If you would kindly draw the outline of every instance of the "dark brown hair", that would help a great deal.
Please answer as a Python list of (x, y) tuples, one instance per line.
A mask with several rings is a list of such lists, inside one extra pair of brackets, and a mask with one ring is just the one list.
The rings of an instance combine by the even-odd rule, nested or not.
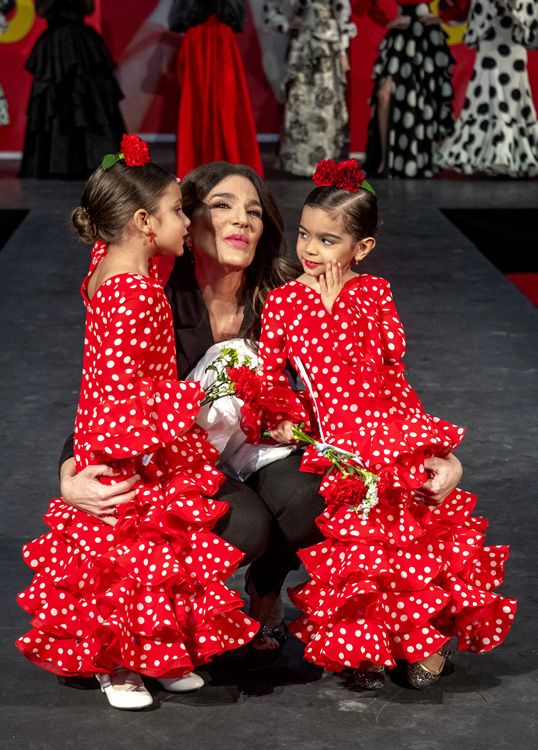
[(360, 189), (355, 193), (336, 187), (315, 187), (307, 197), (304, 205), (324, 210), (328, 212), (339, 212), (342, 216), (343, 224), (346, 232), (352, 236), (354, 243), (368, 237), (375, 237), (378, 227), (378, 216), (377, 199), (375, 195), (366, 189)]
[(160, 198), (168, 186), (175, 181), (175, 177), (164, 169), (152, 163), (137, 167), (127, 167), (123, 161), (119, 161), (110, 168), (105, 170), (100, 167), (94, 171), (88, 180), (81, 196), (81, 205), (72, 212), (72, 221), (82, 240), (91, 244), (98, 238), (108, 244), (112, 244), (120, 239), (127, 224), (137, 210), (143, 208), (151, 214), (156, 211)]
[(246, 282), (245, 315), (252, 315), (253, 321), (244, 337), (250, 342), (256, 342), (259, 338), (261, 327), (261, 312), (268, 292), (298, 275), (298, 267), (282, 255), (285, 247), (283, 220), (277, 205), (268, 187), (253, 169), (245, 165), (235, 165), (224, 162), (213, 162), (193, 169), (180, 183), (183, 201), (183, 211), (191, 220), (196, 209), (203, 204), (204, 200), (212, 189), (225, 178), (235, 175), (241, 176), (249, 180), (257, 191), (262, 208), (263, 231), (258, 242), (253, 262), (246, 270)]

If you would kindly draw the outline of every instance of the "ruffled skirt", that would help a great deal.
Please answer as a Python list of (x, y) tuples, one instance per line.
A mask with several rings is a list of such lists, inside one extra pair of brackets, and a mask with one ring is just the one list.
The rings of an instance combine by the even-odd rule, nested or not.
[(101, 36), (92, 28), (82, 23), (72, 23), (49, 28), (39, 37), (25, 65), (34, 78), (27, 110), (27, 125), (22, 163), (20, 173), (22, 177), (82, 179), (98, 166), (104, 154), (118, 151), (125, 125), (119, 107), (122, 94), (113, 73), (114, 64)]
[[(304, 613), (290, 628), (306, 646), (305, 655), (308, 660), (331, 671), (360, 667), (362, 661), (392, 667), (400, 658), (414, 663), (428, 657), (453, 637), (457, 638), (459, 649), (477, 653), (490, 650), (501, 643), (510, 629), (516, 610), (516, 600), (501, 597), (493, 591), (502, 583), (508, 547), (484, 545), (487, 520), (471, 515), (477, 498), (466, 492), (457, 489), (435, 510), (414, 500), (412, 492), (381, 485), (379, 501), (366, 519), (356, 510), (357, 496), (341, 487), (336, 492), (334, 485), (344, 481), (331, 474), (322, 484), (321, 492), (326, 498), (327, 508), (316, 521), (326, 540), (301, 551), (299, 555), (311, 577), (308, 582), (291, 590), (290, 597)], [(416, 485), (420, 485), (424, 477), (418, 468)]]
[(527, 70), (527, 52), (524, 47), (513, 42), (509, 30), (499, 29), (497, 38), (492, 41), (481, 41), (463, 109), (454, 131), (443, 143), (436, 160), (438, 167), (468, 174), (506, 175), (512, 177), (531, 177), (538, 174), (538, 122), (532, 98)]
[[(181, 676), (218, 654), (241, 646), (254, 637), (259, 625), (240, 611), (242, 603), (238, 593), (227, 588), (225, 582), (240, 563), (243, 553), (210, 531), (217, 519), (227, 511), (227, 504), (208, 497), (216, 492), (223, 478), (213, 467), (217, 456), (201, 428), (194, 427), (182, 436), (171, 438), (169, 420), (193, 423), (200, 391), (192, 382), (189, 394), (176, 383), (177, 393), (171, 393), (169, 382), (163, 380), (138, 408), (133, 401), (129, 425), (121, 430), (122, 405), (105, 406), (96, 424), (106, 415), (107, 428), (85, 436), (97, 459), (113, 461), (125, 477), (138, 471), (142, 476), (134, 502), (119, 506), (118, 522), (112, 527), (64, 503), (60, 497), (53, 500), (45, 517), (50, 532), (24, 546), (23, 557), (35, 574), (32, 584), (18, 597), (19, 604), (32, 616), (32, 629), (15, 643), (21, 652), (35, 663), (56, 674), (90, 676), (96, 673), (108, 673), (118, 666), (149, 676)], [(175, 414), (173, 402), (181, 407)], [(118, 426), (112, 435), (110, 425)]]

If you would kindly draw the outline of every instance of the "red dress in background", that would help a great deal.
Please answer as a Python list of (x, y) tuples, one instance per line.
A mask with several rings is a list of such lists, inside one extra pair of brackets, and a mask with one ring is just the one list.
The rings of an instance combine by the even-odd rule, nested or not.
[(177, 175), (182, 178), (193, 168), (208, 162), (223, 160), (236, 164), (247, 164), (263, 177), (263, 168), (256, 133), (256, 129), (243, 64), (233, 30), (214, 15), (205, 21), (189, 29), (185, 34), (179, 54), (178, 70), (180, 94), (177, 139)]
[[(304, 613), (290, 628), (305, 645), (305, 658), (327, 669), (359, 668), (362, 661), (393, 667), (398, 659), (416, 662), (428, 657), (454, 636), (460, 649), (477, 653), (490, 650), (503, 641), (515, 616), (516, 602), (493, 592), (503, 581), (507, 546), (485, 546), (486, 519), (472, 514), (477, 497), (457, 488), (436, 508), (415, 500), (414, 491), (428, 479), (423, 460), (430, 455), (444, 455), (462, 440), (464, 430), (425, 413), (420, 400), (404, 376), (405, 335), (386, 279), (362, 274), (346, 282), (329, 314), (318, 292), (295, 280), (270, 293), (265, 303), (259, 353), (262, 364), (262, 427), (274, 428), (283, 419), (308, 422), (309, 417), (284, 375), (287, 358), (292, 364), (299, 358), (314, 391), (313, 403), (324, 441), (360, 455), (364, 466), (379, 474), (378, 502), (365, 517), (357, 507), (363, 483), (334, 471), (325, 475), (320, 491), (328, 506), (316, 521), (325, 540), (298, 553), (311, 579), (290, 592), (290, 598)], [(301, 468), (322, 473), (331, 464), (310, 447), (306, 450)]]
[(124, 273), (105, 280), (90, 301), (87, 296), (87, 282), (107, 248), (98, 242), (82, 292), (87, 309), (82, 380), (75, 427), (76, 471), (103, 461), (118, 468), (121, 479), (138, 472), (141, 476), (134, 501), (119, 506), (116, 526), (111, 526), (55, 498), (44, 518), (51, 531), (23, 547), (23, 557), (35, 574), (30, 586), (19, 596), (18, 602), (32, 617), (32, 629), (15, 643), (21, 652), (39, 666), (61, 675), (89, 676), (122, 667), (151, 677), (183, 675), (215, 655), (242, 645), (254, 636), (259, 626), (240, 611), (242, 603), (238, 593), (227, 588), (225, 582), (242, 560), (242, 552), (211, 532), (213, 525), (228, 509), (227, 503), (211, 499), (224, 478), (215, 468), (217, 452), (205, 439), (205, 431), (194, 423), (203, 393), (196, 382), (178, 382), (171, 310), (158, 278)]

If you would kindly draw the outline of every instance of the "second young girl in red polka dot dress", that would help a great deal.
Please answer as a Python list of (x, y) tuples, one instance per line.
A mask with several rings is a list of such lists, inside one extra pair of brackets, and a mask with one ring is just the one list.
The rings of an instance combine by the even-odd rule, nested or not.
[[(394, 667), (397, 660), (407, 660), (409, 681), (417, 688), (432, 684), (442, 671), (446, 657), (445, 647), (455, 635), (460, 649), (483, 653), (502, 642), (514, 618), (517, 603), (492, 591), (501, 584), (508, 548), (484, 545), (487, 520), (471, 515), (477, 498), (467, 492), (455, 489), (437, 508), (422, 502), (416, 491), (428, 478), (428, 458), (447, 455), (462, 440), (464, 430), (425, 413), (419, 398), (404, 377), (405, 334), (386, 279), (353, 272), (352, 265), (361, 261), (375, 246), (377, 203), (373, 190), (353, 160), (338, 166), (331, 162), (319, 163), (314, 179), (318, 186), (307, 197), (300, 222), (297, 252), (304, 274), (269, 294), (264, 309), (259, 353), (262, 361), (262, 401), (258, 426), (269, 429), (274, 440), (290, 442), (293, 424), (303, 421), (311, 431), (319, 428), (321, 446), (307, 448), (302, 464), (303, 470), (323, 472), (330, 464), (323, 455), (323, 445), (335, 446), (356, 456), (353, 462), (379, 475), (376, 501), (365, 510), (366, 485), (357, 475), (347, 476), (334, 471), (327, 474), (320, 488), (328, 507), (316, 521), (326, 540), (299, 553), (311, 579), (290, 594), (304, 614), (291, 628), (306, 645), (305, 657), (329, 670), (355, 669), (358, 683), (367, 688), (382, 687), (384, 667)], [(310, 419), (283, 372), (288, 359), (308, 386), (311, 398)]]
[(81, 291), (87, 309), (82, 380), (75, 429), (75, 456), (78, 471), (99, 461), (115, 466), (118, 477), (101, 480), (117, 482), (138, 472), (135, 500), (118, 506), (116, 523), (108, 524), (66, 504), (60, 497), (53, 500), (45, 517), (50, 532), (24, 546), (23, 556), (35, 575), (31, 584), (19, 597), (20, 605), (31, 614), (33, 628), (16, 642), (20, 651), (39, 666), (63, 676), (96, 676), (111, 705), (131, 710), (151, 705), (152, 699), (139, 674), (156, 678), (166, 689), (179, 692), (200, 687), (204, 681), (190, 670), (226, 650), (239, 647), (253, 638), (259, 626), (240, 611), (241, 598), (224, 584), (241, 560), (243, 553), (210, 531), (217, 519), (227, 511), (227, 503), (210, 499), (224, 478), (215, 468), (217, 453), (195, 422), (203, 392), (196, 382), (178, 382), (171, 312), (154, 264), (156, 254), (181, 255), (189, 221), (182, 211), (181, 189), (173, 175), (149, 162), (146, 145), (135, 136), (126, 136), (121, 155), (110, 155), (90, 178), (72, 220), (84, 241), (98, 241)]

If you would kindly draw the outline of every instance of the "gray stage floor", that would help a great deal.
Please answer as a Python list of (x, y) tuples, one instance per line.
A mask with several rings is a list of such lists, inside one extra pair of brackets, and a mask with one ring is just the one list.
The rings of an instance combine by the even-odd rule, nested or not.
[[(159, 710), (133, 714), (111, 710), (98, 690), (80, 691), (60, 686), (54, 677), (25, 661), (11, 644), (27, 627), (27, 615), (16, 607), (15, 596), (31, 578), (20, 558), (20, 544), (45, 530), (40, 516), (57, 490), (57, 460), (63, 438), (71, 430), (80, 375), (84, 313), (77, 289), (87, 267), (88, 253), (69, 231), (69, 214), (81, 190), (77, 183), (19, 181), (5, 175), (0, 181), (0, 208), (28, 208), (30, 213), (0, 253), (0, 346), (1, 378), (0, 523), (1, 527), (0, 628), (1, 705), (0, 747), (34, 749), (152, 749), (175, 747), (220, 750), (359, 747), (425, 749), (451, 748), (524, 750), (537, 747), (535, 729), (537, 709), (536, 471), (538, 371), (538, 311), (440, 214), (440, 207), (537, 207), (537, 182), (387, 182), (377, 184), (384, 220), (379, 246), (363, 270), (389, 277), (407, 331), (409, 376), (430, 411), (469, 428), (459, 453), (465, 468), (464, 487), (479, 494), (478, 510), (490, 519), (489, 541), (513, 545), (504, 592), (520, 597), (519, 613), (511, 634), (502, 647), (485, 656), (457, 655), (454, 671), (426, 693), (411, 690), (395, 675), (380, 693), (353, 691), (340, 676), (325, 674), (303, 662), (298, 642), (290, 639), (279, 662), (270, 668), (253, 668), (239, 655), (204, 672), (209, 684), (196, 694), (180, 697), (155, 690), (160, 702)], [(286, 220), (291, 244), (302, 198), (310, 186), (306, 181), (275, 178), (270, 179)]]

